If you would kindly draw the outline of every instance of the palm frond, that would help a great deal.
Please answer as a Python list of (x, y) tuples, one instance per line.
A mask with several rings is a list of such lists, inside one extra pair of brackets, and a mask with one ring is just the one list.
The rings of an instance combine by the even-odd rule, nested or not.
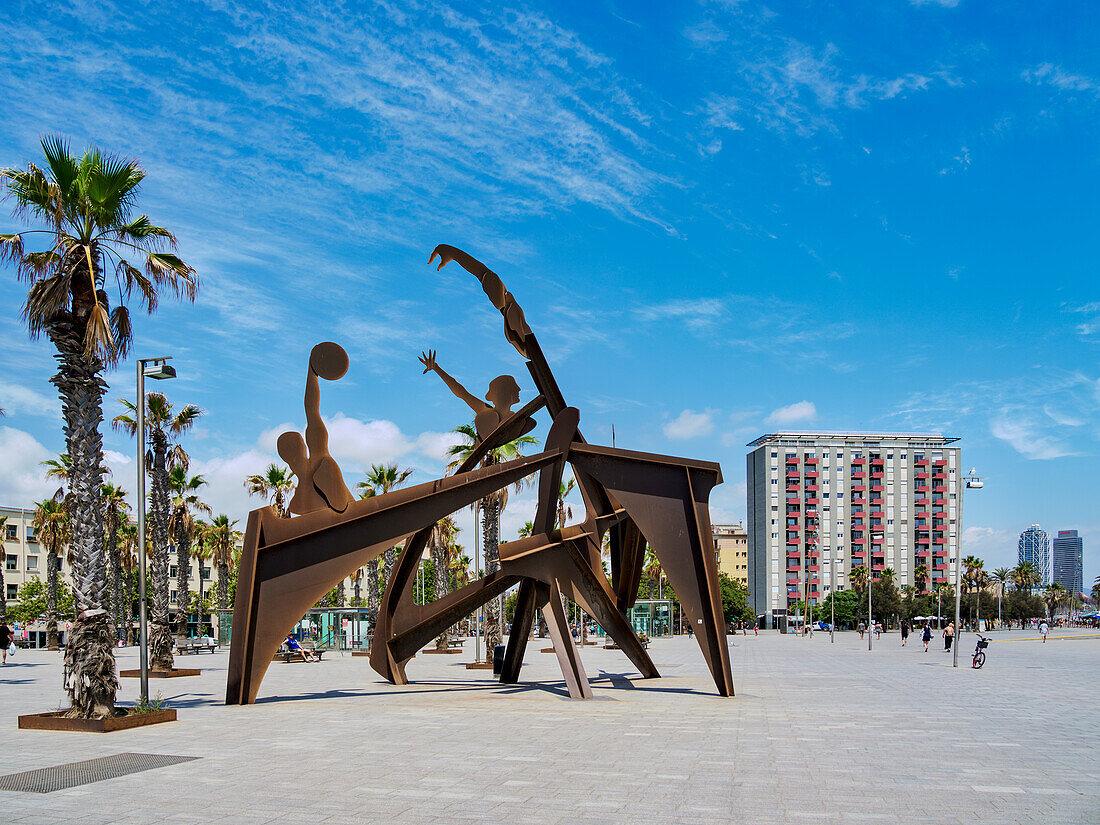
[(160, 252), (150, 252), (147, 257), (146, 266), (146, 274), (160, 285), (166, 285), (172, 288), (177, 297), (185, 297), (189, 300), (194, 300), (198, 287), (197, 273), (177, 256), (173, 254)]
[(130, 352), (132, 343), (132, 327), (128, 308), (121, 304), (112, 310), (110, 316), (112, 333), (113, 333), (117, 358), (125, 359)]
[(0, 261), (7, 261), (17, 265), (21, 264), (24, 256), (22, 235), (18, 233), (10, 234), (4, 233), (0, 233)]
[(117, 358), (113, 333), (111, 327), (111, 320), (107, 308), (101, 303), (96, 303), (91, 308), (88, 316), (85, 333), (85, 356), (89, 358), (98, 357), (109, 363), (114, 362)]
[(69, 306), (71, 281), (67, 273), (63, 272), (35, 283), (29, 289), (22, 315), (27, 323), (32, 338), (36, 338), (42, 334), (59, 314), (67, 310)]
[(147, 312), (151, 314), (156, 310), (158, 303), (158, 297), (155, 285), (143, 272), (125, 260), (120, 258), (116, 270), (116, 274), (122, 281), (125, 297), (128, 299), (134, 290), (138, 291), (141, 302), (145, 305)]

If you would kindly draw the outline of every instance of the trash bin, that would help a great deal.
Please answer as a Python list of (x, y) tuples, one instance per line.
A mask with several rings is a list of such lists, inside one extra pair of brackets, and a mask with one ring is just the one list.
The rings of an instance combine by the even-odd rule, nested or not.
[(502, 672), (505, 655), (505, 645), (498, 645), (494, 647), (493, 660), (493, 671), (494, 675), (498, 675)]

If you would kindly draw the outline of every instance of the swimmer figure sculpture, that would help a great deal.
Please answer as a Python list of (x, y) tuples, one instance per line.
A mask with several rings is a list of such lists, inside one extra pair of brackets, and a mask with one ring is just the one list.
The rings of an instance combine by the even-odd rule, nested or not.
[(307, 373), (304, 403), (307, 422), (305, 440), (297, 431), (282, 433), (277, 440), (277, 451), (298, 478), (296, 490), (289, 506), (289, 512), (300, 515), (327, 508), (337, 512), (344, 512), (353, 497), (345, 484), (339, 467), (328, 451), (328, 432), (319, 413), (320, 392), (318, 378), (336, 381), (345, 374), (349, 365), (349, 359), (344, 349), (334, 342), (323, 342), (312, 348)]

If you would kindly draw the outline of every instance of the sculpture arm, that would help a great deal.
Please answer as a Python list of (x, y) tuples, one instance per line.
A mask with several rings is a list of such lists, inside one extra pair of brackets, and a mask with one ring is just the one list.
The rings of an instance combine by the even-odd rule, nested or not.
[(439, 376), (456, 397), (465, 402), (475, 413), (479, 413), (490, 408), (486, 402), (477, 398), (468, 392), (465, 388), (438, 365), (433, 365), (433, 369)]
[(327, 451), (328, 435), (327, 430), (321, 418), (319, 410), (320, 393), (318, 375), (311, 369), (307, 369), (307, 376), (304, 403), (306, 418), (305, 440), (311, 457), (320, 452)]

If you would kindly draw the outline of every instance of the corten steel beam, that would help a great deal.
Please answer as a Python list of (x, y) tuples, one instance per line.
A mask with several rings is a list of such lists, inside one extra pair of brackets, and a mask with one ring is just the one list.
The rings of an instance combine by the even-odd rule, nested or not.
[(270, 507), (251, 512), (238, 575), (226, 703), (233, 704), (253, 703), (263, 677), (277, 649), (298, 620), (338, 582), (410, 534), (559, 459), (556, 453), (542, 453), (350, 503), (345, 512), (317, 511), (290, 519), (279, 519)]
[(612, 526), (609, 538), (612, 578), (618, 610), (625, 612), (635, 605), (644, 566), (644, 555), (646, 540), (635, 522), (628, 517)]
[(720, 694), (731, 697), (734, 692), (707, 501), (712, 488), (722, 481), (720, 467), (716, 463), (674, 458), (596, 446), (574, 444), (568, 460), (603, 486), (622, 504), (648, 540), (696, 632), (696, 637)]
[[(435, 522), (431, 522), (412, 535), (403, 548), (390, 580), (385, 584), (376, 619), (370, 653), (370, 662), (373, 669), (388, 680), (396, 684), (406, 684), (405, 667), (409, 657), (395, 660), (393, 651), (389, 647), (395, 637), (428, 620), (436, 609), (435, 602), (431, 607), (416, 605), (411, 592), (420, 560), (430, 538)], [(472, 450), (455, 471), (456, 475), (471, 471), (490, 451), (519, 437), (524, 431), (531, 416), (546, 404), (541, 394), (504, 421)], [(486, 601), (474, 603), (470, 610), (475, 610), (499, 593), (484, 596)], [(469, 614), (462, 614), (444, 628), (448, 627)]]
[(553, 643), (553, 648), (564, 677), (567, 689), (571, 698), (579, 699), (592, 698), (593, 694), (571, 632), (562, 601), (562, 594), (556, 583), (549, 585), (538, 583), (536, 587), (536, 594)]
[(504, 662), (500, 676), (500, 682), (504, 684), (515, 684), (518, 680), (524, 656), (533, 624), (534, 612), (537, 608), (536, 597), (536, 583), (530, 579), (523, 579), (517, 592), (517, 597), (509, 633)]

